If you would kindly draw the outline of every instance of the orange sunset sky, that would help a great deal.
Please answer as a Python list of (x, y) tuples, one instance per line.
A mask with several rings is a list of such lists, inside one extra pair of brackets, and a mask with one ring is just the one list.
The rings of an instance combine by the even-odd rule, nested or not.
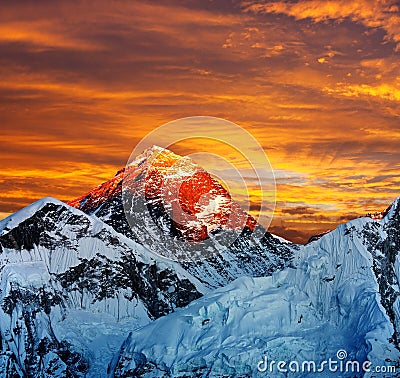
[(64, 200), (75, 198), (114, 175), (126, 162), (135, 144), (151, 130), (173, 119), (197, 115), (221, 117), (243, 126), (256, 137), (268, 155), (277, 177), (277, 207), (270, 230), (293, 241), (305, 241), (311, 235), (368, 212), (385, 209), (400, 193), (400, 3), (395, 1), (223, 1), (112, 1), (24, 1), (3, 0), (0, 5), (0, 121), (2, 136), (0, 178), (0, 214), (2, 218), (44, 196), (52, 196)]

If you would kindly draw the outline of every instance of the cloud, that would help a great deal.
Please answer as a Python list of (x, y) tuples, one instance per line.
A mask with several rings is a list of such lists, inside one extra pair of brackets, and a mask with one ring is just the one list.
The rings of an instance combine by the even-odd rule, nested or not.
[(388, 182), (398, 181), (399, 179), (399, 175), (395, 174), (391, 174), (393, 175), (382, 175), (371, 178), (367, 180), (368, 185), (369, 184), (380, 183), (384, 181), (390, 181)]
[(365, 96), (374, 97), (379, 99), (391, 101), (396, 102), (400, 102), (400, 85), (382, 84), (377, 85), (359, 84), (338, 83), (334, 88), (325, 87), (324, 91), (330, 94), (337, 94), (348, 97), (360, 97)]
[(301, 230), (293, 228), (289, 228), (285, 226), (279, 225), (272, 225), (269, 227), (269, 231), (274, 234), (285, 238), (290, 241), (297, 243), (306, 243), (310, 236), (315, 235), (315, 233), (304, 232)]
[(300, 215), (298, 216), (305, 215), (311, 215), (315, 214), (315, 210), (310, 208), (306, 206), (297, 206), (293, 208), (285, 208), (281, 209), (281, 212), (284, 214), (295, 215)]
[(297, 20), (311, 19), (315, 22), (323, 22), (331, 20), (342, 21), (348, 19), (354, 22), (360, 23), (371, 29), (380, 28), (384, 30), (386, 34), (386, 39), (394, 41), (397, 45), (396, 49), (400, 49), (400, 11), (398, 2), (387, 0), (352, 0), (348, 1), (330, 0), (326, 1), (316, 0), (289, 2), (277, 1), (268, 2), (252, 1), (246, 1), (241, 4), (246, 12), (261, 13), (267, 13), (284, 14), (293, 17)]
[(30, 49), (35, 52), (42, 51), (46, 49), (62, 48), (70, 50), (77, 50), (84, 51), (97, 50), (101, 49), (101, 46), (69, 35), (65, 33), (65, 30), (60, 30), (59, 25), (49, 21), (48, 21), (26, 23), (22, 22), (7, 22), (0, 24), (0, 43), (17, 43), (31, 45)]

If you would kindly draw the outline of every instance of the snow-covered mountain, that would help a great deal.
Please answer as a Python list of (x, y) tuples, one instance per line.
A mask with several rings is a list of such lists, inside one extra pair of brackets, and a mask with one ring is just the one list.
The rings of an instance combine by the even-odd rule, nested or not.
[[(69, 205), (80, 209), (90, 214), (95, 214), (100, 218), (111, 223), (118, 230), (127, 232), (123, 224), (126, 220), (127, 215), (137, 215), (138, 209), (131, 214), (125, 214), (125, 216), (116, 218), (118, 205), (110, 201), (117, 196), (122, 206), (121, 191), (129, 192), (136, 202), (142, 195), (156, 225), (163, 225), (162, 229), (168, 229), (169, 233), (183, 240), (197, 242), (204, 240), (212, 233), (218, 229), (241, 230), (245, 227), (253, 231), (257, 225), (256, 220), (242, 210), (223, 186), (206, 171), (189, 158), (180, 156), (169, 150), (157, 146), (153, 146), (145, 151), (123, 169), (117, 172), (115, 177), (80, 197), (69, 202)], [(131, 231), (143, 241), (142, 229), (138, 229), (140, 225), (135, 223), (136, 228)], [(143, 213), (140, 213), (140, 218), (143, 224)]]
[[(316, 374), (305, 370), (296, 370), (297, 364), (291, 364), (292, 371), (287, 368), (291, 361), (314, 361), (318, 370), (323, 362), (329, 358), (343, 363), (350, 361), (355, 365), (348, 365), (348, 370), (329, 370), (326, 364), (321, 377), (400, 377), (400, 292), (399, 288), (400, 270), (400, 197), (381, 221), (376, 221), (369, 218), (356, 219), (323, 236), (318, 240), (301, 248), (296, 255), (292, 266), (267, 277), (258, 278), (244, 277), (193, 302), (189, 306), (130, 333), (110, 366), (111, 376), (120, 377), (247, 377), (258, 376), (281, 377), (310, 377)], [(286, 361), (286, 372), (279, 372), (276, 366), (270, 371), (270, 365), (265, 365), (266, 356), (268, 361)], [(366, 361), (370, 361), (371, 365), (365, 365), (372, 371), (364, 372), (361, 365)], [(387, 373), (374, 373), (376, 366)], [(360, 373), (356, 371), (356, 362), (360, 368)]]
[(205, 286), (174, 262), (162, 258), (120, 234), (95, 217), (90, 216), (55, 199), (45, 198), (20, 211), (0, 223), (0, 263), (1, 290), (0, 294), (1, 366), (9, 377), (13, 371), (22, 376), (36, 377), (42, 374), (49, 376), (84, 376), (88, 370), (95, 376), (105, 369), (103, 358), (109, 358), (124, 336), (123, 324), (127, 323), (129, 328), (135, 328), (172, 311), (177, 307), (186, 305), (206, 292)]
[[(188, 159), (153, 146), (112, 179), (68, 204), (47, 197), (0, 221), (0, 377), (248, 377), (257, 376), (284, 377), (313, 376), (309, 373), (267, 372), (258, 369), (266, 356), (270, 360), (313, 360), (318, 364), (325, 359), (336, 356), (338, 350), (345, 350), (350, 360), (361, 363), (368, 359), (375, 366), (396, 367), (399, 373), (400, 327), (400, 198), (381, 217), (356, 219), (324, 235), (305, 246), (296, 246), (267, 233), (234, 202), (227, 191), (205, 171)], [(397, 376), (393, 372), (381, 375), (356, 373), (352, 374), (324, 371), (323, 377)], [(226, 244), (220, 235), (235, 235), (233, 244)], [(192, 253), (200, 245), (206, 245), (199, 258)], [(176, 262), (166, 257), (174, 246), (173, 257), (181, 256)], [(124, 190), (129, 191), (128, 202), (124, 201)], [(253, 237), (261, 230), (263, 237)]]
[[(0, 222), (0, 371), (4, 377), (24, 376), (29, 377), (87, 376), (94, 377), (105, 376), (108, 365), (129, 332), (190, 303), (212, 289), (226, 284), (241, 276), (265, 276), (291, 263), (294, 246), (278, 239), (267, 233), (258, 241), (252, 240), (252, 232), (257, 225), (253, 219), (240, 231), (238, 241), (227, 248), (215, 245), (215, 255), (195, 261), (174, 262), (150, 250), (159, 243), (147, 244), (144, 230), (151, 234), (151, 223), (145, 227), (131, 228), (124, 215), (120, 191), (126, 171), (121, 171), (110, 181), (95, 189), (79, 201), (80, 206), (71, 206), (52, 198), (42, 199)], [(252, 219), (238, 208), (217, 183), (210, 180), (205, 171), (201, 170), (204, 180), (196, 180), (200, 185), (209, 184), (202, 192), (226, 196), (225, 209), (214, 213), (209, 206), (210, 217), (206, 217), (204, 209), (194, 210), (201, 214), (199, 222), (209, 223), (206, 238), (217, 228), (219, 218), (223, 227), (231, 227), (225, 220), (223, 213), (231, 209), (246, 218)], [(137, 172), (133, 182), (138, 182), (141, 172)], [(193, 238), (182, 243), (184, 249), (187, 242), (190, 247)], [(198, 228), (195, 224), (193, 229), (187, 228), (189, 233)], [(146, 165), (141, 156), (141, 165)], [(213, 192), (216, 186), (220, 193)], [(168, 151), (166, 157), (174, 155)]]
[[(179, 156), (168, 150), (155, 146), (142, 153), (124, 169), (119, 171), (115, 177), (68, 204), (100, 219), (122, 234), (163, 256), (178, 260), (185, 269), (210, 288), (222, 286), (243, 275), (264, 276), (284, 267), (291, 259), (295, 246), (268, 233), (249, 215), (244, 212), (221, 184), (189, 158)], [(253, 239), (254, 234), (263, 236)], [(232, 241), (227, 243), (226, 237)]]

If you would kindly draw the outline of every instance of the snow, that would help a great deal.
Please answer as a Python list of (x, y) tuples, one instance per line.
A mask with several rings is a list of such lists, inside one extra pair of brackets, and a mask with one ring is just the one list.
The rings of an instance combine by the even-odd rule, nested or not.
[(272, 233), (272, 235), (271, 233), (272, 237), (276, 239), (280, 242), (284, 244), (291, 244), (293, 243), (288, 240), (282, 237)]
[(8, 285), (13, 283), (18, 284), (22, 286), (30, 286), (34, 288), (40, 288), (44, 284), (49, 282), (50, 278), (49, 272), (46, 268), (45, 264), (41, 261), (36, 262), (10, 263), (5, 265), (1, 273), (1, 292), (7, 292), (8, 288)]
[[(132, 321), (128, 319), (118, 321), (112, 316), (105, 313), (95, 313), (78, 309), (72, 309), (67, 318), (63, 321), (54, 322), (54, 331), (58, 338), (67, 340), (74, 345), (79, 345), (90, 357), (91, 365), (89, 373), (89, 377), (104, 377), (106, 373), (106, 366), (113, 356), (119, 349), (121, 344), (126, 337), (127, 331), (132, 325)], [(144, 325), (143, 319), (147, 317), (143, 316), (138, 325)], [(142, 307), (143, 314), (145, 315), (145, 311)]]

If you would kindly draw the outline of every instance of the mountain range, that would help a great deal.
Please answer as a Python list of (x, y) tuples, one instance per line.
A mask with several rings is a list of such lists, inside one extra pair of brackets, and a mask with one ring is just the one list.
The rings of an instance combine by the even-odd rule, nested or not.
[[(188, 158), (155, 146), (145, 151), (110, 180), (78, 198), (65, 203), (52, 198), (45, 198), (0, 221), (0, 377), (240, 377), (267, 376), (257, 367), (265, 355), (274, 360), (297, 358), (319, 362), (345, 349), (348, 359), (361, 362), (368, 360), (374, 366), (395, 367), (400, 372), (400, 258), (400, 199), (380, 216), (355, 219), (305, 245), (296, 245), (269, 233), (237, 204), (222, 184)], [(306, 372), (301, 374), (274, 372), (268, 376), (311, 376)], [(350, 376), (377, 376), (372, 372), (359, 372)], [(380, 376), (395, 377), (394, 371)], [(326, 371), (324, 376), (339, 376)]]

